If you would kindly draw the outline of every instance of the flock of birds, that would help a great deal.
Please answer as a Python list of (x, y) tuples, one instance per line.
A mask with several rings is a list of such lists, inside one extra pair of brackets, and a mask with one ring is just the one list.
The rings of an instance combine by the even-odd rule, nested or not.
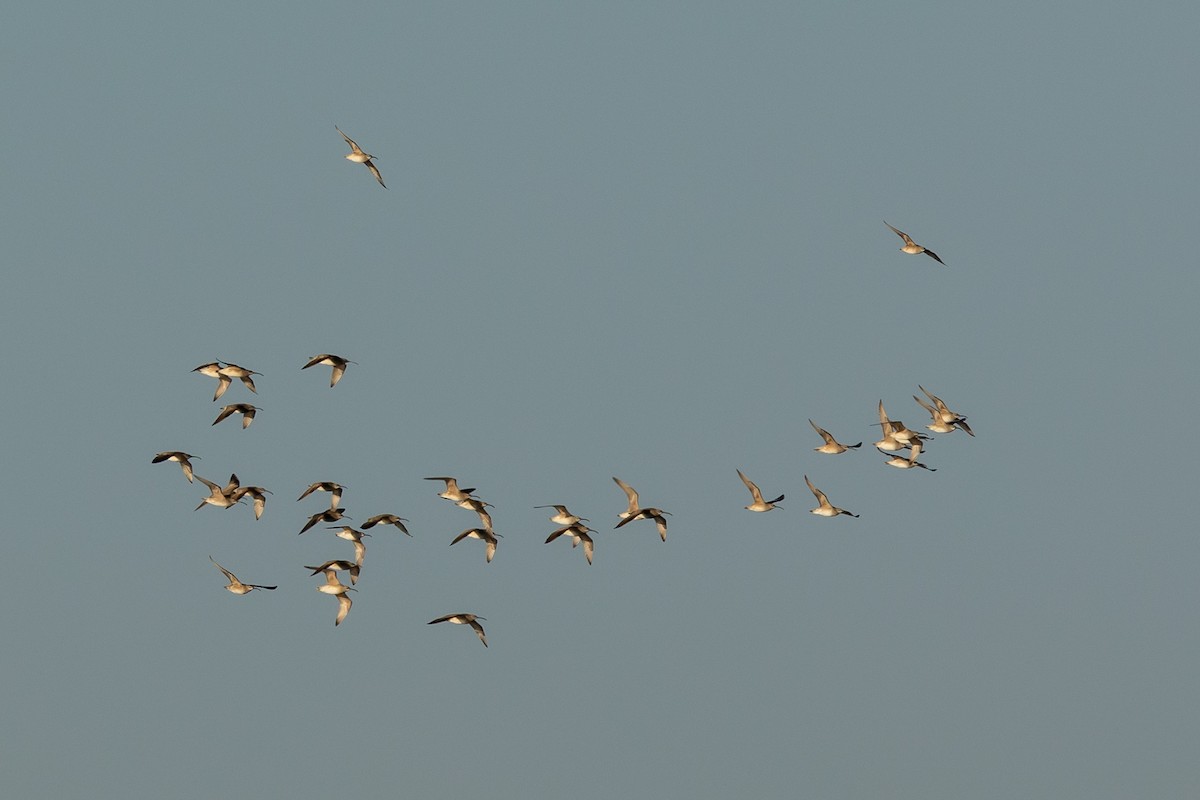
[[(363, 539), (374, 526), (390, 525), (409, 537), (408, 520), (389, 512), (368, 517), (359, 530), (342, 522), (350, 519), (341, 503), (345, 487), (337, 482), (321, 481), (310, 484), (296, 500), (300, 502), (320, 491), (329, 494), (330, 507), (310, 515), (298, 534), (303, 534), (322, 523), (341, 523), (326, 526), (338, 537), (353, 543), (355, 560), (331, 559), (319, 565), (303, 567), (325, 579), (315, 587), (319, 592), (336, 597), (338, 604), (335, 627), (345, 620), (353, 604), (349, 593), (356, 590), (366, 551)], [(270, 491), (262, 486), (243, 486), (235, 473), (222, 485), (196, 474), (192, 462), (197, 456), (181, 451), (162, 451), (153, 456), (152, 463), (173, 462), (179, 464), (188, 483), (198, 480), (209, 490), (195, 510), (208, 505), (227, 510), (250, 499), (255, 518), (261, 520)], [(872, 445), (888, 459), (883, 463), (894, 468), (937, 471), (918, 460), (931, 437), (889, 417), (881, 400), (877, 403), (881, 438)], [(495, 530), (489, 508), (495, 507), (474, 494), (475, 488), (461, 488), (455, 476), (433, 476), (424, 479), (445, 484), (438, 496), (476, 514), (480, 525), (462, 531), (450, 542), (452, 546), (468, 538), (484, 542), (486, 563), (493, 561), (501, 536)], [(595, 543), (588, 519), (572, 514), (564, 504), (533, 506), (540, 509), (553, 508), (555, 512), (548, 520), (558, 526), (545, 540), (546, 545), (563, 536), (582, 549), (588, 565), (593, 563)], [(616, 530), (636, 521), (653, 521), (661, 540), (666, 542), (670, 512), (642, 503), (637, 490), (614, 475), (613, 480), (626, 496), (627, 508), (617, 514)], [(942, 399), (918, 385), (925, 399), (913, 394), (913, 398), (932, 418), (926, 429), (936, 434), (948, 434), (960, 430), (973, 437), (966, 416), (951, 410)], [(196, 367), (191, 371), (218, 380), (212, 401), (218, 401), (237, 379), (255, 396), (258, 392), (253, 377), (262, 373), (219, 359)], [(767, 501), (758, 486), (738, 468), (737, 474), (752, 497), (745, 510), (762, 513), (781, 508), (784, 494)], [(336, 386), (353, 360), (325, 352), (309, 359), (300, 369), (322, 366), (331, 367), (330, 388)], [(488, 644), (481, 617), (473, 613), (451, 613), (429, 621), (429, 626), (446, 622), (471, 627), (485, 648)], [(809, 513), (823, 517), (860, 516), (830, 503), (829, 498), (804, 475), (804, 481), (818, 503)], [(222, 406), (212, 426), (240, 414), (243, 429), (249, 428), (260, 408), (246, 401)], [(810, 419), (810, 424), (824, 443), (813, 450), (826, 455), (839, 455), (862, 446), (862, 442), (851, 445), (839, 443), (835, 437)], [(276, 585), (246, 583), (209, 556), (229, 582), (225, 587), (232, 594), (245, 595), (257, 590), (276, 590)], [(378, 168), (356, 142), (335, 126), (351, 150), (344, 158), (365, 165), (380, 185), (386, 188)], [(885, 221), (885, 225), (903, 239), (902, 253), (925, 254), (944, 265), (940, 257)], [(343, 584), (338, 575), (347, 573), (351, 584)]]

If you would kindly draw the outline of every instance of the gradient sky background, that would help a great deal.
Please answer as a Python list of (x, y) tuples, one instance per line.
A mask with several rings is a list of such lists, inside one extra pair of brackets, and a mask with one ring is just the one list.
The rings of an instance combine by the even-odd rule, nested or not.
[[(1193, 798), (1200, 789), (1200, 542), (1193, 517), (1198, 277), (1196, 268), (1198, 8), (1194, 3), (668, 3), (298, 3), (287, 7), (217, 1), (183, 8), (123, 2), (12, 7), (0, 32), (6, 277), (0, 323), (9, 351), (2, 477), (8, 520), (0, 771), (9, 797), (571, 797)], [(346, 623), (300, 565), (352, 554), (324, 529), (295, 534), (326, 498), (294, 499), (316, 480), (342, 481), (353, 520), (392, 510), (410, 519), (414, 538), (377, 530)], [(910, 398), (920, 383), (969, 416), (978, 437), (939, 436), (922, 459), (938, 472), (891, 470), (873, 450), (876, 401), (914, 428), (929, 420)], [(150, 457), (168, 448), (198, 453), (197, 473), (223, 482), (230, 472), (274, 491), (260, 522), (245, 508), (191, 511), (205, 491)], [(257, 398), (236, 384), (225, 397), (263, 407), (249, 431), (214, 419), (213, 382), (188, 371), (217, 357), (262, 371)], [(436, 497), (435, 475), (455, 474), (492, 504), (501, 548), (489, 566), (477, 541), (446, 547), (476, 517)], [(565, 503), (598, 527), (595, 566), (550, 534), (544, 503)], [(673, 514), (665, 546), (647, 521), (611, 531), (624, 501), (613, 474)], [(388, 191), (347, 160), (335, 123), (377, 157)], [(787, 492), (783, 512), (749, 514), (739, 466), (768, 493)], [(804, 474), (862, 519), (813, 517)], [(836, 457), (817, 455), (808, 417), (865, 450)], [(488, 650), (465, 628), (424, 624), (458, 610), (487, 616)], [(209, 554), (247, 581), (280, 584), (277, 592), (230, 596)], [(359, 361), (331, 391), (326, 368), (298, 369), (319, 351)], [(947, 265), (902, 253), (884, 218), (938, 252)]]

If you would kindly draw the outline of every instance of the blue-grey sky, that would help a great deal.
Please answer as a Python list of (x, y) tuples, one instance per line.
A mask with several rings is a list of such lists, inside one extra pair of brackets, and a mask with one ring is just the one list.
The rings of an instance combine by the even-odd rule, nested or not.
[[(1197, 7), (1193, 4), (730, 3), (218, 3), (172, 8), (120, 1), (12, 8), (0, 33), (6, 276), (0, 323), (9, 350), (1, 479), (8, 520), (0, 774), (12, 797), (564, 797), (1074, 798), (1193, 797), (1200, 788), (1196, 524), (1187, 522), (1197, 472), (1188, 442), (1197, 393)], [(295, 534), (326, 499), (295, 497), (319, 480), (341, 481), (353, 521), (386, 511), (408, 517), (413, 538), (376, 528), (346, 622), (301, 566), (353, 554), (324, 528)], [(929, 420), (911, 398), (920, 383), (969, 416), (977, 437), (937, 436), (921, 459), (938, 471), (892, 470), (872, 448), (877, 401), (914, 428)], [(196, 473), (223, 482), (231, 472), (273, 491), (260, 522), (245, 508), (192, 510), (205, 491), (151, 456), (174, 448), (197, 454)], [(501, 547), (490, 565), (479, 542), (447, 543), (477, 518), (436, 497), (438, 475), (456, 475), (492, 504)], [(565, 503), (598, 528), (594, 566), (561, 540), (546, 546), (548, 503)], [(646, 521), (611, 531), (625, 502), (613, 474), (672, 515), (665, 545)], [(237, 383), (218, 404), (195, 366), (219, 358), (260, 370), (257, 397)], [(804, 474), (861, 519), (813, 517)], [(388, 190), (348, 160), (335, 123), (375, 156)], [(783, 501), (784, 510), (752, 515), (736, 467)], [(809, 418), (865, 449), (834, 457), (818, 454)], [(336, 389), (305, 360), (325, 351), (356, 360)], [(210, 424), (224, 401), (261, 405), (252, 428)], [(424, 623), (460, 610), (487, 617), (488, 649), (465, 628)], [(248, 581), (280, 588), (231, 596), (209, 555)], [(885, 218), (942, 256), (904, 255)]]

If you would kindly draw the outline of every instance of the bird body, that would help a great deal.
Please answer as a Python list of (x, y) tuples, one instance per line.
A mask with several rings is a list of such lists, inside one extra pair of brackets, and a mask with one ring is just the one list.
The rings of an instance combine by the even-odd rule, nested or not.
[(545, 508), (555, 508), (557, 513), (549, 518), (550, 521), (563, 526), (570, 526), (581, 521), (589, 521), (585, 519), (570, 513), (565, 505), (549, 505), (535, 506), (534, 508), (544, 509)]
[(425, 480), (436, 481), (442, 481), (446, 484), (446, 488), (438, 496), (456, 503), (469, 499), (475, 490), (474, 488), (464, 489), (460, 489), (455, 478), (448, 476), (441, 476), (437, 477), (426, 477)]
[(623, 519), (614, 527), (618, 529), (631, 522), (643, 519), (650, 519), (654, 520), (659, 534), (662, 541), (666, 542), (667, 522), (664, 515), (670, 515), (670, 512), (666, 512), (660, 509), (651, 507), (651, 508), (638, 509)]
[(582, 543), (585, 557), (589, 565), (593, 563), (594, 541), (590, 536), (591, 528), (576, 521), (552, 532), (544, 542), (548, 544), (563, 535), (571, 536), (573, 549)]
[(202, 508), (206, 505), (210, 505), (220, 508), (228, 508), (242, 501), (240, 496), (235, 497), (239, 484), (236, 474), (232, 474), (229, 483), (222, 487), (198, 475), (194, 476), (210, 489), (210, 495), (204, 498), (195, 510)]
[(345, 487), (338, 483), (329, 481), (312, 483), (297, 499), (298, 502), (314, 492), (321, 491), (330, 493), (330, 508), (336, 508), (339, 506)]
[(224, 575), (228, 578), (230, 582), (225, 588), (232, 593), (239, 595), (243, 595), (248, 593), (255, 589), (266, 590), (274, 590), (278, 586), (272, 586), (249, 584), (242, 583), (234, 574), (223, 567), (213, 559), (210, 554), (210, 559)]
[(824, 444), (818, 448), (814, 448), (815, 451), (827, 454), (840, 454), (845, 452), (850, 449), (856, 449), (861, 447), (862, 442), (852, 445), (843, 445), (837, 441), (829, 432), (818, 426), (809, 418), (810, 424), (818, 434), (824, 440)]
[(344, 518), (351, 519), (344, 515), (345, 508), (332, 508), (318, 513), (311, 516), (306, 524), (298, 534), (303, 534), (320, 522), (335, 522)]
[(348, 364), (357, 364), (355, 362), (340, 356), (329, 354), (320, 354), (311, 358), (301, 369), (306, 369), (318, 365), (332, 366), (330, 385), (331, 388), (337, 384), (344, 374)]
[(217, 417), (212, 424), (214, 426), (236, 413), (242, 414), (242, 425), (243, 429), (248, 428), (253, 421), (259, 408), (249, 403), (238, 403), (227, 405), (222, 407)]
[(944, 262), (932, 251), (920, 245), (916, 244), (909, 235), (892, 226), (885, 221), (885, 225), (903, 239), (904, 245), (900, 251), (910, 254), (919, 254), (923, 253), (931, 257), (935, 260), (944, 265)]
[(375, 156), (369, 154), (362, 150), (356, 142), (349, 137), (335, 125), (335, 128), (351, 148), (351, 153), (345, 155), (344, 157), (352, 162), (365, 164), (380, 185), (387, 188), (378, 169), (372, 161)]
[(481, 540), (486, 543), (486, 560), (489, 564), (494, 557), (498, 543), (498, 534), (495, 534), (489, 526), (484, 528), (473, 528), (464, 531), (454, 538), (450, 544), (452, 546), (466, 538), (471, 538)]
[(830, 517), (841, 515), (845, 515), (857, 518), (859, 515), (853, 513), (841, 508), (836, 507), (829, 503), (827, 496), (813, 485), (805, 474), (804, 479), (809, 489), (814, 495), (819, 503), (818, 507), (814, 509), (810, 509), (810, 513), (821, 516)]
[(738, 469), (737, 473), (746, 487), (750, 490), (753, 502), (744, 509), (755, 512), (766, 512), (776, 508), (782, 509), (782, 506), (775, 505), (784, 499), (784, 495), (781, 495), (773, 500), (765, 501), (759, 488), (756, 484), (751, 481)]
[(411, 536), (404, 523), (410, 521), (393, 514), (381, 514), (369, 518), (361, 524), (363, 529), (369, 529), (377, 525), (385, 524), (394, 526), (406, 535)]
[(199, 459), (198, 456), (191, 455), (181, 451), (165, 451), (156, 454), (152, 459), (152, 463), (160, 463), (164, 461), (171, 461), (179, 463), (185, 477), (189, 483), (193, 482), (194, 476), (193, 467), (189, 460), (193, 458)]
[(341, 583), (337, 577), (337, 571), (333, 569), (328, 569), (324, 571), (326, 583), (317, 587), (318, 592), (338, 596), (339, 608), (335, 621), (335, 627), (345, 619), (353, 603), (347, 592), (356, 590)]
[(251, 376), (254, 375), (261, 375), (261, 373), (227, 362), (218, 371), (218, 378), (235, 379), (240, 379), (244, 385), (254, 393), (258, 393)]

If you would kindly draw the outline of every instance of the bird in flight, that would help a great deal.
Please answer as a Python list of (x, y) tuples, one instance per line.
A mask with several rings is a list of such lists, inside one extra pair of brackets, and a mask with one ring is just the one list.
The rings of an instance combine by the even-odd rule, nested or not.
[(199, 457), (180, 451), (167, 451), (158, 453), (152, 460), (152, 463), (160, 463), (164, 461), (173, 461), (179, 463), (185, 477), (189, 483), (193, 483), (193, 468), (190, 459)]
[(456, 478), (449, 476), (436, 476), (434, 477), (426, 477), (425, 480), (436, 481), (443, 481), (446, 485), (445, 490), (437, 495), (438, 496), (456, 503), (469, 499), (476, 488), (459, 489)]
[(859, 515), (853, 513), (841, 508), (836, 507), (829, 503), (827, 496), (813, 485), (805, 474), (804, 478), (807, 485), (816, 498), (819, 504), (818, 508), (810, 509), (810, 513), (821, 516), (832, 517), (839, 515), (846, 515), (857, 518)]
[(340, 504), (343, 492), (346, 487), (338, 483), (330, 481), (313, 482), (297, 499), (298, 502), (313, 493), (318, 491), (329, 492), (331, 496), (330, 508), (337, 508)]
[(213, 559), (210, 554), (210, 559), (231, 582), (225, 588), (232, 593), (239, 595), (243, 595), (248, 593), (255, 589), (266, 590), (274, 590), (278, 586), (272, 586), (249, 584), (242, 583), (233, 573), (223, 567)]
[(593, 530), (580, 522), (575, 522), (552, 532), (544, 542), (548, 544), (561, 536), (566, 535), (572, 537), (572, 549), (582, 543), (585, 557), (589, 565), (593, 563), (594, 542), (589, 533)]
[(452, 540), (451, 546), (466, 538), (472, 538), (481, 540), (486, 543), (486, 561), (490, 563), (495, 555), (498, 543), (498, 535), (488, 527), (486, 528), (474, 528), (466, 530), (461, 533)]
[(537, 509), (554, 508), (557, 513), (549, 518), (550, 521), (560, 525), (569, 526), (582, 521), (585, 522), (590, 520), (580, 517), (571, 513), (565, 505), (557, 504), (536, 506)]
[(828, 454), (838, 454), (843, 453), (850, 449), (856, 449), (861, 447), (862, 442), (852, 445), (843, 445), (837, 441), (829, 432), (818, 426), (809, 418), (810, 424), (825, 442), (822, 446), (814, 449), (817, 452)]
[(909, 235), (892, 226), (885, 221), (885, 225), (902, 238), (905, 244), (900, 251), (910, 254), (917, 254), (924, 253), (945, 266), (945, 263), (934, 252), (920, 245), (916, 244)]
[(362, 525), (362, 529), (369, 529), (377, 525), (393, 525), (403, 533), (411, 537), (412, 535), (407, 529), (404, 523), (410, 521), (393, 514), (380, 514), (368, 518)]
[(217, 417), (212, 424), (214, 426), (236, 413), (242, 414), (242, 425), (243, 429), (248, 428), (253, 421), (259, 408), (249, 403), (239, 403), (227, 405), (222, 407)]
[(756, 512), (766, 512), (776, 508), (782, 509), (782, 506), (775, 505), (784, 499), (784, 495), (782, 494), (773, 500), (765, 501), (758, 486), (750, 480), (738, 469), (737, 473), (746, 487), (750, 490), (753, 500), (752, 504), (745, 507), (745, 509)]
[(485, 647), (487, 647), (486, 635), (484, 630), (477, 620), (486, 620), (486, 618), (480, 617), (474, 614), (461, 613), (447, 615), (431, 621), (427, 624), (431, 625), (446, 622), (459, 625), (466, 624), (472, 628)]
[(380, 185), (387, 188), (378, 169), (371, 160), (376, 157), (363, 151), (356, 142), (349, 137), (335, 125), (335, 128), (343, 138), (352, 151), (351, 153), (345, 155), (346, 159), (356, 163), (360, 163), (365, 164)]
[(638, 509), (628, 516), (621, 520), (615, 527), (616, 530), (633, 521), (644, 519), (650, 519), (654, 520), (659, 534), (662, 541), (666, 542), (667, 526), (667, 522), (664, 515), (670, 515), (670, 512), (666, 512), (660, 509), (651, 507), (651, 508)]
[(356, 590), (341, 583), (337, 577), (337, 569), (325, 569), (326, 584), (316, 587), (319, 592), (337, 596), (339, 604), (339, 609), (335, 621), (335, 626), (340, 625), (347, 615), (352, 605), (352, 601), (347, 593)]
[(331, 388), (339, 382), (345, 371), (347, 364), (354, 364), (358, 363), (336, 355), (328, 354), (320, 354), (311, 358), (301, 369), (306, 369), (318, 365), (326, 365), (332, 367), (330, 386)]

